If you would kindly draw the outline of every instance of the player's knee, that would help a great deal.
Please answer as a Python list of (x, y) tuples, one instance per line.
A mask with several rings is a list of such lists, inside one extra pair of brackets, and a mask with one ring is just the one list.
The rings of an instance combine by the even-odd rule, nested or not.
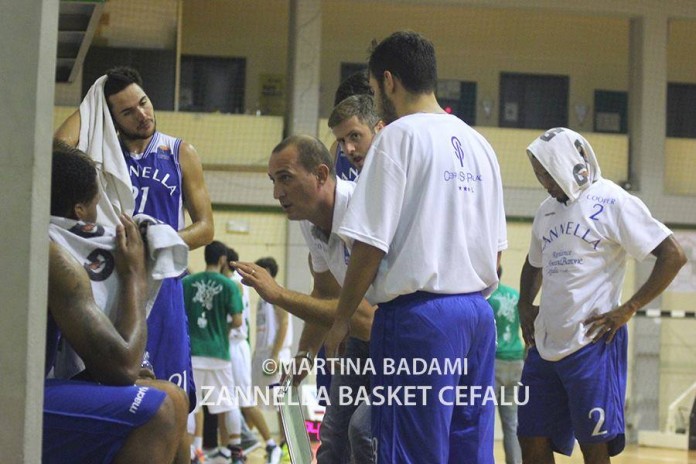
[(182, 429), (185, 427), (185, 420), (188, 415), (189, 405), (189, 399), (187, 393), (182, 389), (176, 385), (170, 382), (161, 380), (141, 381), (140, 383), (153, 387), (165, 393), (172, 404), (172, 407), (178, 421), (178, 423)]
[(156, 413), (147, 424), (157, 431), (157, 438), (163, 442), (162, 444), (168, 447), (175, 447), (179, 438), (179, 430), (177, 405), (168, 394), (162, 402)]

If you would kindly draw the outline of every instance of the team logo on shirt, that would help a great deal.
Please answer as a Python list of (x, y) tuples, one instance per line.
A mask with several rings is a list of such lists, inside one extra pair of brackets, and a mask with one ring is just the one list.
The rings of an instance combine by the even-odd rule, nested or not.
[(78, 223), (68, 230), (79, 237), (88, 238), (99, 237), (104, 235), (105, 231), (103, 227), (99, 225), (91, 223)]
[[(213, 281), (199, 281), (197, 282), (193, 282), (193, 285), (196, 289), (196, 293), (193, 298), (194, 303), (200, 303), (205, 310), (209, 311), (213, 309), (213, 304), (215, 296), (219, 294), (223, 291), (222, 285)], [(203, 311), (197, 321), (198, 326), (202, 329), (207, 327), (206, 311)]]
[(86, 258), (87, 262), (82, 266), (88, 274), (91, 281), (100, 282), (109, 278), (113, 272), (115, 266), (115, 262), (112, 252), (102, 249), (94, 249)]
[(573, 176), (578, 186), (582, 186), (588, 182), (589, 176), (589, 172), (586, 165), (583, 163), (579, 163), (574, 166), (573, 171)]
[(456, 157), (459, 161), (461, 167), (463, 168), (464, 152), (461, 142), (457, 137), (453, 136), (451, 139), (451, 143), (454, 149), (454, 153)]
[(157, 147), (157, 158), (164, 159), (169, 159), (171, 156), (171, 151), (169, 147), (165, 145), (162, 145)]

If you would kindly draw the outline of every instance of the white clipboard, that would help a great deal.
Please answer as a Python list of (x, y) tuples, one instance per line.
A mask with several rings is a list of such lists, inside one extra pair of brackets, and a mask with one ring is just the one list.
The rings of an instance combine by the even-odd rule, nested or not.
[(280, 387), (277, 397), (280, 412), (291, 462), (294, 464), (312, 464), (313, 455), (308, 434), (306, 428), (305, 420), (300, 399), (298, 393), (298, 389), (292, 387), (293, 375), (288, 375)]

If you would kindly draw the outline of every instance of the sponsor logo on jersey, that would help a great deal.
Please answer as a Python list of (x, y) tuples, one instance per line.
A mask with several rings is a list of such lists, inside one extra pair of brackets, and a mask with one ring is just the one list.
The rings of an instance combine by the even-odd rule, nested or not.
[(546, 246), (550, 244), (557, 238), (562, 235), (568, 235), (573, 236), (591, 245), (596, 250), (602, 239), (593, 236), (591, 229), (584, 225), (571, 221), (567, 221), (554, 226), (548, 230), (547, 234), (543, 235), (542, 238), (543, 245), (542, 250), (546, 248)]
[(157, 153), (156, 151), (157, 158), (162, 159), (167, 159), (171, 158), (172, 154), (170, 149), (169, 147), (165, 145), (160, 145), (162, 146), (157, 147)]
[(149, 389), (148, 387), (139, 387), (139, 388), (133, 401), (129, 409), (130, 413), (134, 414), (136, 413), (144, 398), (146, 393)]
[(115, 261), (112, 253), (109, 251), (101, 249), (94, 249), (86, 258), (87, 262), (83, 266), (92, 281), (99, 282), (106, 280), (111, 276), (115, 267)]

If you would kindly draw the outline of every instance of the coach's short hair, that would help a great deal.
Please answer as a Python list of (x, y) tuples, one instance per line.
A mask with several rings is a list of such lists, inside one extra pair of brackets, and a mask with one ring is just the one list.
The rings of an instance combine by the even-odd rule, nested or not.
[(335, 106), (328, 120), (328, 126), (332, 129), (347, 120), (354, 116), (363, 124), (369, 127), (374, 133), (374, 128), (380, 119), (376, 112), (373, 96), (367, 95), (355, 95), (345, 99)]
[(278, 270), (278, 265), (276, 261), (273, 257), (265, 257), (257, 260), (255, 264), (266, 269), (272, 277), (276, 277)]
[(406, 90), (415, 94), (434, 92), (437, 84), (437, 69), (434, 45), (427, 39), (414, 31), (400, 31), (394, 33), (374, 47), (370, 57), (368, 67), (370, 74), (382, 88), (384, 79), (384, 71), (389, 71), (393, 76), (398, 78)]
[(309, 172), (313, 172), (319, 165), (323, 164), (327, 166), (331, 177), (335, 178), (336, 175), (333, 160), (328, 150), (322, 142), (316, 138), (308, 135), (293, 135), (286, 138), (273, 149), (272, 153), (277, 153), (291, 146), (295, 146), (298, 151), (298, 159), (301, 165)]
[(219, 241), (213, 241), (205, 246), (204, 253), (204, 258), (207, 265), (214, 265), (218, 263), (221, 257), (227, 257), (228, 250), (226, 245)]
[(97, 172), (94, 161), (79, 149), (71, 147), (63, 142), (57, 141), (53, 144), (51, 186), (51, 198), (50, 215), (76, 219), (74, 209), (77, 204), (91, 202), (98, 193)]
[(131, 67), (125, 66), (117, 66), (106, 71), (107, 78), (104, 84), (104, 95), (108, 104), (109, 100), (109, 97), (121, 91), (132, 84), (136, 84), (143, 89), (143, 82), (141, 76), (137, 70)]

